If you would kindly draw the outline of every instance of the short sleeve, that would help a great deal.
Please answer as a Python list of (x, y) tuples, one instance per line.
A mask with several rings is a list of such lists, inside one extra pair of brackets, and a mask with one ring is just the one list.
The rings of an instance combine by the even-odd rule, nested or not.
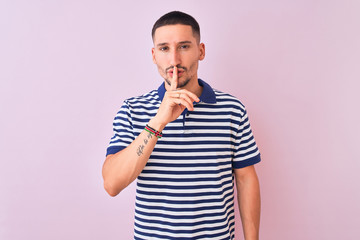
[(243, 115), (241, 117), (236, 136), (235, 143), (235, 149), (234, 156), (232, 164), (233, 168), (241, 168), (256, 164), (261, 161), (260, 157), (260, 153), (257, 146), (251, 129), (250, 124), (246, 110), (244, 109)]
[(135, 139), (133, 131), (133, 128), (130, 108), (128, 102), (126, 101), (125, 100), (119, 111), (116, 115), (113, 122), (113, 135), (108, 146), (106, 155), (113, 154), (114, 154), (120, 151), (128, 146)]

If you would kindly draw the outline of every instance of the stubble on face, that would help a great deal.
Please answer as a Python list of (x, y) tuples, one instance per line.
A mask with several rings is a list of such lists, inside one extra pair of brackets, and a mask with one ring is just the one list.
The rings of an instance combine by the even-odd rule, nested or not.
[[(168, 77), (168, 73), (175, 68), (173, 67), (175, 66), (171, 66), (165, 69), (165, 75), (166, 77), (164, 78), (168, 85), (171, 86), (171, 81)], [(188, 77), (183, 81), (180, 81), (181, 76), (180, 78), (179, 76), (178, 88), (182, 88), (186, 86), (191, 79), (191, 77), (190, 77), (186, 76)], [(187, 73), (187, 68), (183, 66), (178, 65), (177, 67), (178, 71), (182, 71), (183, 73)]]
[[(184, 76), (181, 76), (179, 77), (178, 88), (183, 88), (190, 82), (193, 77), (193, 75), (188, 76), (189, 72), (191, 75), (191, 73), (194, 68), (196, 64), (197, 63), (193, 63), (190, 67), (189, 69), (186, 67), (179, 65), (177, 65), (177, 67), (178, 71), (182, 71)], [(171, 79), (168, 74), (169, 74), (170, 70), (171, 70), (175, 67), (173, 66), (171, 66), (167, 68), (164, 70), (159, 66), (158, 67), (160, 71), (160, 68), (163, 74), (162, 75), (164, 79), (169, 86), (171, 86)], [(182, 78), (185, 78), (185, 80), (182, 80)]]

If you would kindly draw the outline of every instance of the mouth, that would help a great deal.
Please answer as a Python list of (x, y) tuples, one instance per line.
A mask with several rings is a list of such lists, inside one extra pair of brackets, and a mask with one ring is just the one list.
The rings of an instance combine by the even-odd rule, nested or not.
[[(180, 68), (179, 67), (177, 71), (178, 73), (178, 77), (182, 76), (184, 74), (185, 70)], [(171, 70), (168, 70), (168, 75), (169, 73), (170, 77), (173, 77), (173, 69), (169, 69)]]
[[(182, 71), (180, 72), (179, 70), (177, 75), (179, 79), (184, 73), (184, 71)], [(169, 70), (169, 74), (172, 79), (173, 76), (173, 72), (172, 71), (170, 72)]]

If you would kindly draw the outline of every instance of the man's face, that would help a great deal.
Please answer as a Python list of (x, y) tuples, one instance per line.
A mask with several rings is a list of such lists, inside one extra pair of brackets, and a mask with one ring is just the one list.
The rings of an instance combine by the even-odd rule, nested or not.
[(203, 43), (199, 44), (199, 40), (194, 35), (191, 26), (178, 24), (174, 25), (168, 25), (157, 28), (154, 35), (154, 47), (152, 51), (153, 62), (157, 65), (160, 74), (165, 80), (170, 87), (173, 74), (173, 67), (178, 66), (178, 88), (182, 88), (190, 84), (197, 83), (197, 79), (198, 61), (204, 59), (205, 53), (205, 48)]

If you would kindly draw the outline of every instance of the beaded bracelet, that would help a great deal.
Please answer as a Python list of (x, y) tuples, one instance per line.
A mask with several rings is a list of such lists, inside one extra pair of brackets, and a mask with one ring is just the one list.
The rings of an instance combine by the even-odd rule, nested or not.
[(148, 125), (146, 125), (145, 128), (146, 131), (154, 135), (158, 138), (161, 138), (162, 136), (162, 132), (160, 132), (154, 129)]

